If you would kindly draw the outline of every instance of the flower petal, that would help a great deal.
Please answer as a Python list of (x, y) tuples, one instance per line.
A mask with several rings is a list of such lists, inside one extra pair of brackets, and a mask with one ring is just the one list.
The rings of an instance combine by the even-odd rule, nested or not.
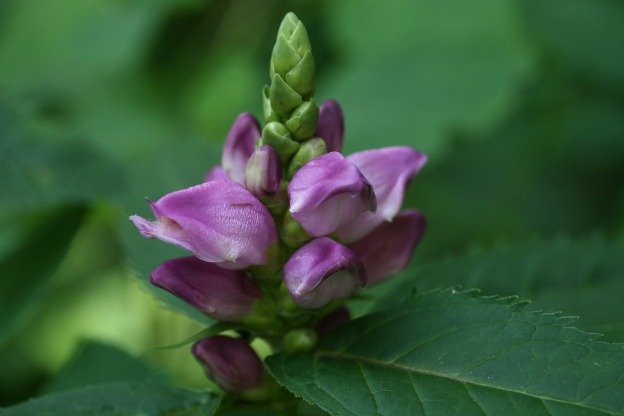
[(249, 113), (242, 113), (235, 120), (227, 136), (223, 149), (221, 166), (231, 179), (241, 184), (244, 184), (245, 168), (248, 160), (255, 149), (255, 143), (260, 137), (261, 133), (259, 124), (255, 117)]
[(221, 166), (215, 166), (209, 170), (206, 175), (204, 181), (206, 182), (222, 180), (231, 180), (227, 173), (225, 172)]
[(192, 348), (192, 353), (203, 366), (207, 376), (224, 390), (233, 393), (240, 393), (244, 391), (261, 387), (264, 379), (264, 367), (260, 359), (252, 348), (242, 339), (218, 335), (201, 340), (195, 343)]
[(405, 210), (400, 213), (390, 222), (384, 222), (364, 238), (348, 246), (361, 260), (368, 274), (369, 284), (377, 283), (403, 270), (408, 264), (416, 245), (421, 239), (426, 227), (426, 219), (418, 210)]
[(152, 284), (168, 291), (203, 312), (208, 316), (216, 320), (227, 321), (239, 321), (246, 317), (252, 310), (254, 303), (263, 296), (261, 291), (244, 272), (224, 269), (214, 264), (203, 261), (195, 257), (191, 256), (170, 260), (158, 266), (151, 274), (150, 279)]
[(365, 210), (376, 210), (376, 199), (370, 184), (353, 164), (348, 161), (338, 152), (330, 152), (312, 160), (299, 169), (292, 179), (288, 187), (288, 193), (290, 200), (290, 213), (310, 235), (317, 237), (330, 234), (342, 225), (352, 222)]
[(344, 299), (351, 295), (357, 289), (365, 286), (367, 282), (366, 272), (361, 261), (352, 251), (331, 239), (326, 237), (321, 237), (313, 240), (302, 247), (293, 254), (283, 268), (285, 283), (294, 301), (303, 308), (313, 309), (322, 307), (331, 301)]
[(337, 235), (345, 242), (355, 241), (363, 237), (384, 221), (390, 221), (400, 210), (407, 184), (415, 177), (425, 164), (427, 159), (425, 155), (409, 147), (389, 147), (380, 149), (369, 150), (355, 153), (346, 158), (355, 165), (372, 185), (377, 199), (377, 209), (376, 213), (364, 212), (353, 222), (342, 227), (338, 230)]
[(344, 137), (344, 120), (342, 111), (340, 105), (334, 100), (327, 100), (321, 104), (317, 126), (314, 136), (323, 138), (329, 152), (334, 151), (340, 152), (342, 150)]
[(229, 181), (213, 181), (168, 194), (150, 205), (157, 219), (154, 223), (137, 216), (130, 217), (144, 237), (159, 239), (186, 249), (204, 261), (218, 263), (222, 267), (230, 269), (241, 269), (251, 265), (265, 264), (267, 251), (271, 244), (277, 241), (277, 231), (273, 220), (267, 209), (251, 193), (235, 182)]

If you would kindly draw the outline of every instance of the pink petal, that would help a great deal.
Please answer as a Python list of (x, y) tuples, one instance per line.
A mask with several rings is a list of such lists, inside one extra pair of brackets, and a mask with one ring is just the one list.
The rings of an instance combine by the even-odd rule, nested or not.
[(260, 137), (261, 133), (259, 124), (255, 117), (249, 113), (241, 113), (234, 122), (227, 136), (223, 149), (221, 166), (231, 179), (241, 184), (244, 184), (245, 168), (248, 160), (255, 149), (255, 143)]
[(224, 269), (212, 263), (205, 262), (195, 257), (187, 257), (172, 259), (160, 265), (152, 272), (150, 277), (152, 284), (166, 290), (200, 310), (213, 319), (224, 321), (239, 321), (246, 317), (251, 311), (255, 302), (263, 296), (261, 291), (244, 272)]
[(384, 221), (390, 221), (397, 214), (401, 207), (407, 185), (418, 173), (426, 163), (427, 157), (423, 154), (409, 147), (389, 147), (380, 149), (369, 150), (355, 153), (346, 158), (355, 165), (372, 185), (377, 199), (377, 209), (376, 213), (363, 212), (355, 221), (340, 228), (336, 233), (342, 241), (349, 242), (355, 241), (363, 237)]
[(342, 225), (350, 223), (366, 210), (375, 210), (376, 206), (375, 195), (372, 191), (372, 187), (356, 167), (337, 152), (331, 152), (312, 160), (299, 169), (292, 179), (288, 187), (288, 193), (290, 200), (290, 213), (310, 235), (317, 237), (330, 234)]
[(405, 210), (400, 213), (390, 222), (384, 222), (364, 238), (347, 246), (361, 259), (367, 272), (370, 284), (377, 283), (403, 270), (409, 262), (415, 247), (422, 237), (426, 227), (426, 218), (417, 210)]
[(356, 290), (366, 285), (367, 280), (366, 273), (361, 261), (352, 251), (331, 239), (326, 237), (321, 237), (313, 240), (302, 247), (293, 254), (283, 268), (285, 283), (294, 301), (302, 307), (310, 309), (319, 308), (334, 300), (341, 300), (347, 298)]
[(319, 114), (315, 136), (323, 138), (326, 144), (328, 152), (335, 151), (339, 152), (342, 150), (344, 138), (344, 120), (342, 111), (340, 105), (334, 100), (327, 100), (320, 105)]
[(213, 181), (168, 194), (150, 205), (157, 219), (154, 223), (137, 216), (130, 217), (144, 237), (159, 239), (186, 249), (204, 261), (218, 263), (223, 268), (239, 269), (254, 265), (265, 264), (268, 247), (277, 240), (277, 231), (273, 220), (267, 209), (251, 193), (235, 182), (229, 181)]

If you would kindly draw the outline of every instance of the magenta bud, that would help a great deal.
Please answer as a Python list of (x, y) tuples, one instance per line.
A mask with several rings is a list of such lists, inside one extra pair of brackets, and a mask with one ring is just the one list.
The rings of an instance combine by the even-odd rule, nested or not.
[(300, 306), (307, 309), (319, 308), (334, 300), (341, 300), (347, 298), (358, 289), (365, 286), (367, 282), (367, 274), (361, 261), (354, 252), (331, 239), (326, 237), (315, 238), (295, 252), (286, 263), (283, 269), (285, 283), (294, 301)]
[(275, 224), (268, 210), (263, 204), (241, 185), (232, 181), (213, 181), (168, 194), (155, 202), (149, 202), (157, 220), (152, 222), (135, 215), (129, 217), (145, 238), (156, 238), (168, 243), (173, 244), (188, 250), (204, 261), (215, 263), (224, 268), (233, 269), (241, 269), (253, 265), (265, 264), (267, 260), (267, 252), (270, 246), (277, 241), (277, 233)]
[(207, 376), (225, 391), (232, 393), (240, 393), (262, 387), (264, 378), (264, 369), (263, 364), (253, 349), (242, 339), (223, 336), (214, 336), (197, 342), (192, 346), (192, 353), (202, 365)]
[(223, 169), (231, 179), (241, 184), (244, 184), (245, 176), (245, 169), (248, 161), (255, 149), (255, 143), (261, 137), (261, 132), (259, 124), (256, 118), (251, 113), (242, 113), (235, 120), (228, 134), (223, 148), (221, 165)]
[(273, 195), (278, 191), (281, 179), (281, 165), (279, 157), (275, 149), (268, 145), (264, 145), (254, 151), (247, 164), (245, 172), (245, 186), (251, 193), (260, 198)]
[(365, 237), (349, 245), (349, 248), (355, 252), (361, 260), (368, 272), (368, 284), (375, 284), (403, 270), (409, 262), (416, 246), (423, 236), (426, 226), (426, 218), (417, 210), (405, 210), (400, 213), (390, 222), (384, 222)]
[(224, 269), (212, 263), (207, 263), (193, 256), (173, 259), (161, 264), (151, 273), (150, 280), (154, 285), (166, 290), (198, 309), (213, 319), (224, 321), (240, 321), (250, 314), (256, 302), (263, 297), (262, 292), (244, 272)]
[(293, 218), (298, 221), (306, 232), (313, 236), (318, 237), (330, 234), (340, 227), (353, 221), (364, 211), (376, 211), (376, 198), (371, 185), (354, 165), (337, 152), (332, 152), (320, 156), (307, 163), (296, 172), (287, 189), (290, 200), (290, 212)]
[(362, 238), (383, 222), (392, 220), (399, 211), (401, 207), (407, 185), (418, 173), (426, 163), (427, 157), (423, 154), (409, 147), (397, 146), (358, 152), (348, 156), (347, 160), (355, 165), (373, 187), (377, 200), (377, 209), (374, 213), (364, 212), (354, 221), (341, 227), (336, 233), (343, 242), (352, 242)]
[(344, 137), (344, 120), (342, 111), (340, 105), (334, 100), (327, 100), (321, 104), (317, 126), (314, 136), (322, 138), (326, 142), (328, 152), (335, 151), (339, 152), (342, 150)]

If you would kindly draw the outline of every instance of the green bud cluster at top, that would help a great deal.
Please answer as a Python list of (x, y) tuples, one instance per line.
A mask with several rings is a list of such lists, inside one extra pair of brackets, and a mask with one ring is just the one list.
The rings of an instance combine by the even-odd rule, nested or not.
[(259, 146), (264, 144), (272, 146), (277, 152), (281, 161), (285, 179), (290, 179), (295, 172), (308, 161), (326, 152), (325, 143), (319, 139), (313, 139), (319, 115), (319, 108), (313, 98), (315, 87), (315, 65), (307, 32), (302, 22), (292, 13), (288, 13), (283, 20), (278, 31), (276, 42), (271, 56), (270, 69), (271, 84), (263, 88), (263, 101), (264, 117), (267, 123), (263, 130)]

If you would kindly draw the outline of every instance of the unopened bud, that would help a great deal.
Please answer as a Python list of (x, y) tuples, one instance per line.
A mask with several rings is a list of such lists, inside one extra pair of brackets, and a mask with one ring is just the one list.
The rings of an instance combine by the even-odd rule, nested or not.
[(286, 126), (278, 122), (270, 122), (263, 128), (261, 141), (263, 145), (268, 145), (274, 148), (282, 162), (289, 160), (292, 155), (299, 149), (299, 143), (293, 140), (291, 135)]
[(273, 195), (278, 191), (281, 178), (281, 166), (278, 154), (271, 146), (266, 144), (255, 150), (249, 159), (245, 171), (245, 186), (251, 193), (260, 198)]
[(296, 172), (307, 163), (315, 158), (327, 153), (327, 149), (325, 141), (319, 138), (313, 138), (302, 143), (298, 150), (293, 157), (288, 167), (287, 176), (289, 179), (293, 177)]
[(295, 329), (288, 332), (284, 338), (284, 347), (286, 352), (301, 353), (305, 353), (311, 351), (315, 347), (318, 342), (318, 335), (312, 328), (305, 328), (303, 329)]
[(309, 101), (305, 102), (296, 108), (285, 123), (286, 126), (292, 134), (295, 140), (301, 141), (312, 137), (316, 129), (319, 115), (319, 108), (312, 99)]
[(286, 82), (279, 74), (275, 74), (272, 79), (271, 85), (269, 91), (269, 97), (272, 109), (279, 115), (282, 116), (289, 114), (292, 110), (298, 106), (303, 102), (303, 98), (299, 93), (286, 83)]

